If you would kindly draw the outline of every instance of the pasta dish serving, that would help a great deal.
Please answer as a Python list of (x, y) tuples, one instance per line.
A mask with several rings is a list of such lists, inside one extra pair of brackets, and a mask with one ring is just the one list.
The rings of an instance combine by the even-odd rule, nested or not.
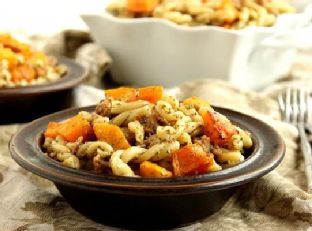
[(59, 122), (50, 122), (44, 134), (44, 140), (42, 146), (43, 151), (50, 157), (68, 167), (93, 171), (102, 174), (110, 174), (120, 176), (158, 178), (163, 178), (203, 174), (229, 167), (244, 161), (244, 153), (254, 145), (250, 133), (236, 126), (223, 115), (214, 110), (207, 101), (194, 97), (188, 98), (181, 102), (174, 97), (164, 95), (162, 86), (152, 86), (137, 89), (131, 88), (119, 88), (105, 91), (105, 99), (100, 102), (93, 113), (82, 111), (65, 121)]
[(21, 86), (26, 86), (42, 84), (57, 80), (61, 78), (66, 72), (67, 68), (63, 65), (58, 64), (56, 59), (41, 52), (33, 50), (29, 45), (20, 42), (15, 39), (9, 34), (0, 34), (0, 88), (9, 88)]

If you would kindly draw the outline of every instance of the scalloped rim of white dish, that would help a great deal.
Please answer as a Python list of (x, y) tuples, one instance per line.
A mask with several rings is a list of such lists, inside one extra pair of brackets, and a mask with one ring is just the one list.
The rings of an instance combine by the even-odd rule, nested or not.
[(288, 17), (300, 17), (302, 13), (286, 13), (278, 16), (274, 25), (270, 27), (256, 26), (251, 26), (238, 30), (228, 29), (223, 27), (206, 25), (190, 27), (190, 26), (179, 25), (171, 21), (166, 19), (156, 18), (120, 18), (115, 16), (106, 10), (107, 5), (110, 4), (110, 1), (107, 1), (101, 5), (103, 5), (103, 10), (90, 13), (86, 13), (81, 15), (82, 17), (87, 16), (94, 16), (94, 15), (98, 16), (103, 17), (113, 22), (123, 24), (139, 24), (158, 23), (166, 25), (176, 30), (186, 32), (212, 31), (218, 31), (231, 34), (242, 35), (248, 33), (258, 32), (263, 33), (272, 33), (278, 29), (277, 25), (284, 25), (283, 21), (286, 21)]

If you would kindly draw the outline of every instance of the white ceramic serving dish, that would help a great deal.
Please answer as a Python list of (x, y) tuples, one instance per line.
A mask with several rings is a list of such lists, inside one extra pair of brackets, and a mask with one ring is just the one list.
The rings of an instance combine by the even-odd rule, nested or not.
[(211, 26), (189, 27), (177, 25), (167, 20), (152, 18), (126, 19), (118, 18), (105, 11), (105, 3), (100, 11), (82, 15), (83, 19), (89, 27), (92, 35), (96, 42), (108, 50), (113, 59), (112, 74), (115, 81), (125, 84), (138, 85), (148, 85), (159, 84), (170, 87), (188, 80), (204, 78), (215, 78), (227, 80), (244, 88), (253, 89), (258, 89), (268, 85), (289, 71), (299, 41), (297, 37), (312, 18), (312, 6), (307, 8), (302, 14), (286, 14), (279, 17), (274, 27), (267, 28), (261, 27), (251, 27), (237, 31)]

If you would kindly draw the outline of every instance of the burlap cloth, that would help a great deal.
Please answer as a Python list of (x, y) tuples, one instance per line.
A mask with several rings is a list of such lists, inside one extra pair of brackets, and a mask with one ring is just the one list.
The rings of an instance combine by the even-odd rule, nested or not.
[[(303, 162), (297, 142), (298, 134), (294, 127), (280, 121), (278, 106), (274, 98), (275, 94), (289, 84), (294, 84), (293, 81), (289, 83), (276, 84), (262, 92), (243, 91), (227, 83), (213, 80), (197, 81), (184, 84), (176, 89), (179, 96), (184, 97), (196, 95), (208, 100), (213, 104), (234, 109), (258, 117), (271, 125), (282, 135), (287, 147), (286, 155), (280, 166), (264, 177), (243, 186), (234, 194), (220, 211), (202, 221), (189, 226), (177, 229), (178, 230), (272, 230), (312, 230), (312, 195), (305, 192), (306, 182), (303, 167)], [(102, 230), (119, 230), (89, 220), (71, 208), (58, 192), (53, 183), (24, 170), (11, 159), (7, 146), (10, 138), (21, 125), (11, 125), (7, 126), (0, 126), (0, 230), (6, 231), (39, 230), (89, 230), (93, 231)], [(294, 83), (306, 86), (310, 84), (310, 79), (305, 77)], [(292, 72), (292, 79), (297, 78)]]

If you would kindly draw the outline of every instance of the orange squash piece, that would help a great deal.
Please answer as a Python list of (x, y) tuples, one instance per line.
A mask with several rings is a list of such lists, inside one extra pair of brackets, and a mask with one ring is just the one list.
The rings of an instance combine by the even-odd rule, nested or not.
[(193, 97), (188, 98), (183, 101), (183, 104), (186, 105), (193, 105), (198, 108), (203, 107), (211, 108), (210, 104), (209, 102), (198, 97), (193, 96)]
[(140, 176), (144, 177), (155, 178), (165, 178), (172, 177), (172, 172), (171, 172), (164, 168), (156, 164), (149, 161), (145, 161), (140, 164)]
[(10, 34), (6, 33), (0, 33), (0, 43), (3, 43), (8, 40), (12, 39), (12, 36)]
[(137, 100), (136, 99), (136, 89), (134, 88), (130, 88), (123, 87), (114, 89), (108, 90), (106, 90), (105, 93), (106, 97), (108, 97), (117, 100), (129, 102)]
[(0, 46), (0, 60), (7, 60), (8, 62), (9, 69), (10, 68), (12, 68), (18, 64), (18, 60), (16, 54), (11, 50), (7, 48), (4, 48)]
[(204, 152), (200, 149), (195, 146), (195, 145), (190, 144), (181, 148), (177, 151), (173, 153), (172, 158), (173, 169), (174, 171), (175, 176), (183, 176), (194, 175), (203, 174), (208, 172), (208, 168), (213, 164), (213, 156), (212, 154), (208, 154)]
[(83, 119), (81, 115), (77, 115), (62, 123), (52, 122), (49, 123), (46, 132), (44, 133), (45, 137), (56, 138), (57, 136), (61, 136), (64, 139), (69, 142), (75, 142), (79, 137), (83, 137), (83, 141), (90, 140), (93, 136), (93, 132), (92, 128), (90, 124), (87, 120)]
[(139, 88), (138, 90), (137, 99), (140, 100), (144, 100), (148, 101), (152, 103), (155, 103), (162, 98), (163, 94), (163, 87), (159, 86), (148, 86), (150, 87)]
[(130, 146), (125, 136), (120, 127), (117, 126), (112, 124), (106, 123), (95, 123), (93, 127), (95, 135), (98, 140), (104, 141), (111, 145), (112, 145), (115, 150), (122, 149), (126, 149), (130, 147)]
[(92, 128), (90, 124), (87, 120), (83, 119), (81, 115), (77, 115), (68, 120), (61, 124), (61, 125), (58, 132), (60, 136), (61, 136), (66, 140), (70, 142), (72, 142), (76, 141), (79, 137), (83, 137), (84, 141), (88, 140), (92, 137), (93, 133), (93, 132)]
[(204, 134), (210, 138), (212, 144), (214, 144), (218, 145), (222, 147), (227, 146), (231, 141), (233, 135), (238, 133), (238, 132), (233, 124), (228, 120), (225, 117), (214, 111), (204, 111), (206, 112), (202, 113), (202, 117), (204, 122)]
[(83, 137), (83, 141), (89, 140), (93, 135), (93, 131), (91, 126), (89, 122), (87, 120), (83, 119), (81, 115), (78, 115), (73, 117), (67, 121), (61, 124), (61, 125), (58, 132), (60, 136), (64, 137), (64, 139), (70, 142), (72, 142), (76, 141), (79, 137)]
[(9, 34), (0, 34), (0, 45), (1, 43), (3, 47), (11, 49), (14, 52), (25, 54), (29, 54), (31, 52), (31, 48), (29, 45), (22, 43), (15, 39)]
[(152, 11), (157, 5), (159, 2), (159, 0), (128, 0), (128, 6), (127, 4), (128, 11), (138, 13), (148, 13)]
[(43, 64), (47, 64), (49, 61), (49, 57), (45, 54), (42, 52), (32, 52), (32, 53), (28, 55), (27, 62), (28, 63), (32, 65), (36, 65), (38, 62), (42, 62)]
[(52, 138), (56, 138), (58, 135), (58, 130), (61, 124), (57, 122), (49, 122), (48, 125), (48, 127), (44, 134), (47, 139), (47, 137)]
[(30, 66), (25, 64), (21, 64), (12, 69), (11, 74), (13, 83), (14, 82), (18, 82), (24, 80), (25, 80), (28, 82), (29, 82), (35, 79), (36, 75), (36, 71)]
[(148, 101), (152, 103), (155, 103), (162, 98), (163, 94), (163, 87), (159, 86), (148, 86), (150, 87), (138, 88), (139, 89), (131, 88), (127, 88), (125, 87), (108, 90), (105, 91), (105, 95), (110, 98), (127, 102), (131, 102), (137, 100), (144, 100)]

